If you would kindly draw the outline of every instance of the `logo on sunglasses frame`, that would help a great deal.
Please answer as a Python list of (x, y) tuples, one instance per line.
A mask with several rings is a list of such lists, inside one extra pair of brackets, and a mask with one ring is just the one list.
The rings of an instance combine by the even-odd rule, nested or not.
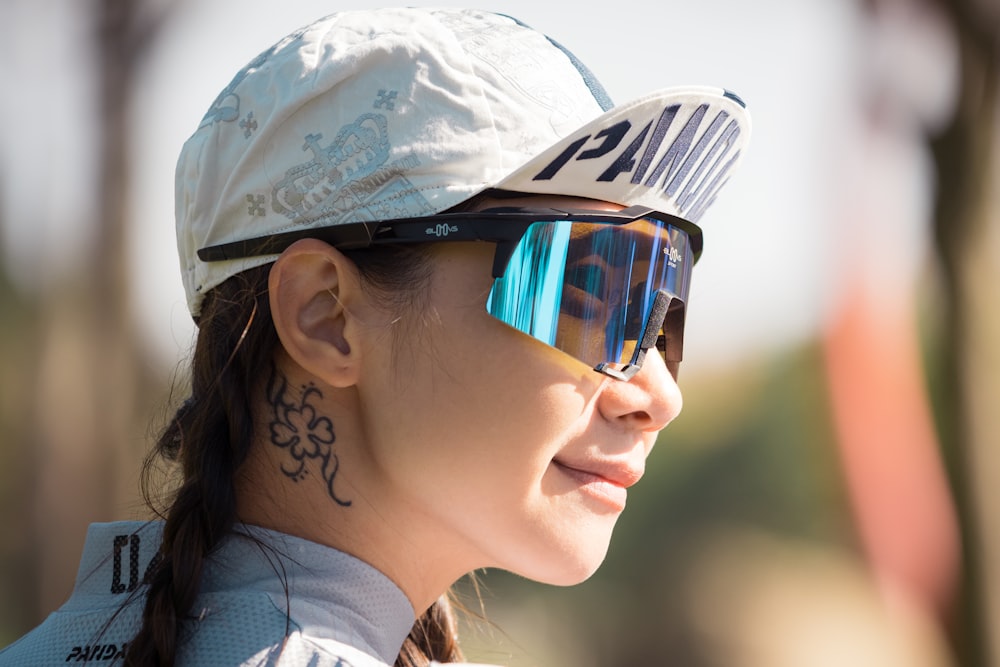
[(458, 227), (454, 225), (449, 225), (446, 223), (439, 223), (434, 227), (430, 227), (425, 230), (425, 234), (429, 236), (442, 237), (447, 237), (450, 233), (458, 231)]

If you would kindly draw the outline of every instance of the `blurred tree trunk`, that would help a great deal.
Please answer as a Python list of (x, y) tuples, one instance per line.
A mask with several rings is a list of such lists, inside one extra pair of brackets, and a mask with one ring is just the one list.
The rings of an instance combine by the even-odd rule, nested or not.
[(70, 592), (86, 527), (91, 521), (120, 519), (136, 506), (136, 472), (146, 445), (142, 346), (137, 342), (129, 307), (127, 204), (130, 181), (127, 140), (130, 102), (138, 69), (165, 14), (166, 3), (123, 0), (93, 0), (95, 92), (98, 117), (95, 166), (98, 195), (90, 251), (79, 279), (43, 294), (41, 306), (42, 338), (33, 418), (38, 425), (35, 470), (34, 552), (38, 558), (38, 611), (43, 615), (60, 604)]
[[(0, 524), (5, 528), (0, 544), (0, 561), (3, 565), (0, 576), (0, 600), (9, 603), (0, 605), (0, 630), (9, 632), (25, 624), (24, 617), (35, 618), (37, 597), (33, 585), (37, 580), (37, 570), (30, 547), (30, 537), (33, 533), (30, 514), (23, 510), (32, 493), (36, 440), (29, 420), (24, 418), (31, 408), (33, 370), (31, 366), (37, 355), (38, 319), (35, 304), (22, 296), (11, 280), (2, 259), (9, 256), (0, 241), (0, 375), (0, 433), (6, 438), (0, 447)], [(15, 636), (1, 636), (0, 645), (12, 640)], [(0, 219), (0, 227), (8, 221)]]
[(994, 666), (1000, 655), (1000, 577), (1000, 527), (993, 516), (1000, 504), (1000, 261), (997, 254), (1000, 248), (1000, 150), (998, 146), (998, 85), (1000, 81), (1000, 4), (994, 0), (936, 0), (953, 24), (960, 48), (960, 85), (955, 113), (949, 124), (929, 140), (936, 167), (935, 237), (943, 272), (945, 295), (945, 360), (938, 395), (941, 406), (941, 432), (963, 524), (964, 573), (961, 604), (955, 615), (953, 632), (961, 666), (966, 667)]

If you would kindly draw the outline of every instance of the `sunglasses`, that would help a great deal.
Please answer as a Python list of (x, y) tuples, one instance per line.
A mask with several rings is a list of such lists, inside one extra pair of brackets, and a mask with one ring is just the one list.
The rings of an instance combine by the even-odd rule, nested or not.
[(484, 241), (496, 243), (492, 273), (494, 280), (486, 305), (488, 312), (499, 320), (579, 360), (606, 375), (626, 382), (640, 370), (647, 352), (655, 346), (675, 379), (682, 356), (684, 319), (692, 269), (702, 250), (702, 233), (696, 225), (678, 217), (637, 206), (617, 211), (566, 210), (507, 207), (305, 229), (207, 247), (198, 251), (199, 259), (208, 262), (278, 254), (299, 239), (316, 238), (344, 250), (391, 244)]

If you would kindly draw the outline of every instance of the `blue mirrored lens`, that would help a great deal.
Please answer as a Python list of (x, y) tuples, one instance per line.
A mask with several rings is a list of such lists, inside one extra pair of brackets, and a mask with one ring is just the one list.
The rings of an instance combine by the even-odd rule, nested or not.
[(685, 231), (649, 217), (626, 224), (573, 222), (569, 220), (533, 223), (514, 250), (503, 275), (495, 280), (487, 304), (488, 311), (503, 322), (594, 367), (601, 365), (624, 366), (634, 358), (657, 292), (661, 290), (686, 303), (694, 258)]
[(564, 276), (572, 223), (564, 221), (531, 224), (514, 250), (503, 276), (496, 280), (488, 298), (487, 309), (491, 314), (513, 327), (550, 345), (554, 345), (557, 335)]

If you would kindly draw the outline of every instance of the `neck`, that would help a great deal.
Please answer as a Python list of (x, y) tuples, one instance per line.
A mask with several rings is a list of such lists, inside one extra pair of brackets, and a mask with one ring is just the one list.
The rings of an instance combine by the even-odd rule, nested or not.
[(396, 583), (407, 596), (418, 616), (445, 592), (453, 582), (478, 565), (470, 558), (461, 557), (470, 550), (438, 531), (427, 529), (433, 523), (414, 514), (415, 510), (386, 483), (380, 483), (376, 464), (368, 457), (355, 389), (333, 389), (277, 373), (267, 392), (267, 400), (259, 412), (258, 437), (237, 479), (238, 513), (241, 521), (290, 534), (338, 549), (372, 565)]

